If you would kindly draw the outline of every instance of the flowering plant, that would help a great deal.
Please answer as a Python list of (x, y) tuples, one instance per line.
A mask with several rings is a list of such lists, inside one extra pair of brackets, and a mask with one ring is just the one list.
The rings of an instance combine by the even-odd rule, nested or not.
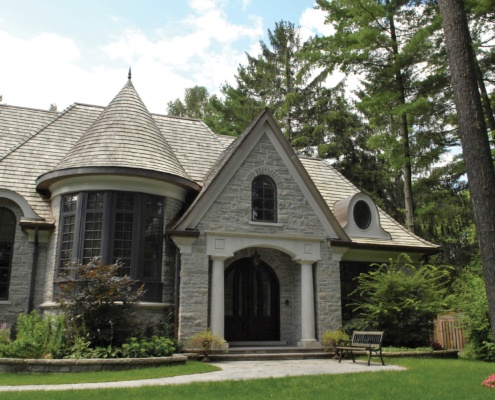
[(495, 390), (495, 374), (491, 374), (493, 375), (488, 376), (488, 378), (483, 381), (482, 384), (483, 385), (490, 388), (494, 388)]
[(437, 342), (433, 342), (435, 343), (432, 343), (432, 349), (435, 350), (443, 350), (443, 348), (441, 344)]

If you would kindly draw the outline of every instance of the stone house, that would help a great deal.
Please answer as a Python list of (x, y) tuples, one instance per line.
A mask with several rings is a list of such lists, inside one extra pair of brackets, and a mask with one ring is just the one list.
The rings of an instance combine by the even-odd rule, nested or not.
[(346, 317), (346, 297), (352, 289), (352, 278), (369, 267), (370, 263), (387, 261), (405, 251), (415, 260), (438, 251), (438, 247), (410, 233), (375, 205), (373, 201), (322, 160), (299, 157), (290, 146), (268, 110), (260, 114), (238, 138), (215, 135), (202, 121), (148, 113), (130, 79), (106, 108), (76, 103), (61, 112), (52, 112), (0, 104), (0, 322), (14, 323), (19, 313), (34, 309), (49, 312), (57, 308), (53, 282), (66, 263), (75, 260), (86, 262), (96, 256), (106, 263), (124, 261), (123, 272), (145, 284), (147, 296), (139, 306), (148, 318), (163, 318), (171, 309), (175, 314), (179, 339), (184, 339), (208, 327), (231, 343), (277, 343), (304, 346), (317, 346), (323, 330), (339, 328)]

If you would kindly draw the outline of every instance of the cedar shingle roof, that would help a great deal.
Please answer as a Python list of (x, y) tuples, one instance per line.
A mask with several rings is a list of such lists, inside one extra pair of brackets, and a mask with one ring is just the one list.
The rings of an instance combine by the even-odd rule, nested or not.
[[(238, 138), (215, 135), (202, 121), (169, 116), (149, 114), (130, 80), (107, 108), (76, 103), (60, 113), (4, 105), (0, 105), (0, 188), (13, 191), (24, 197), (39, 216), (50, 222), (51, 218), (49, 201), (42, 198), (36, 190), (36, 181), (39, 176), (58, 169), (86, 166), (123, 166), (163, 171), (202, 184), (203, 193), (209, 182), (222, 168), (229, 157), (242, 142), (250, 128)], [(335, 202), (358, 193), (360, 191), (333, 168), (321, 160), (301, 158), (301, 162), (332, 212)], [(383, 211), (379, 209), (381, 225), (393, 238), (387, 241), (367, 238), (351, 238), (354, 243), (365, 245), (383, 245), (434, 250), (436, 246), (410, 233)]]
[[(320, 159), (301, 158), (301, 161), (316, 185), (330, 209), (334, 212), (334, 205), (337, 201), (349, 197), (361, 191), (332, 167)], [(392, 246), (402, 246), (424, 248), (426, 247), (431, 248), (437, 247), (429, 242), (411, 233), (382, 210), (378, 208), (380, 223), (383, 229), (391, 235), (391, 240), (384, 240), (368, 238), (354, 237), (350, 237), (354, 243), (367, 244), (378, 244)]]
[(187, 179), (191, 179), (179, 161), (151, 115), (146, 108), (133, 86), (130, 79), (124, 87), (80, 138), (74, 146), (56, 166), (55, 170), (86, 167), (121, 167), (142, 169), (170, 174)]
[(60, 113), (29, 108), (24, 108), (5, 105), (0, 105), (0, 160), (32, 136), (40, 129), (56, 118)]
[[(37, 192), (35, 184), (38, 176), (54, 168), (63, 156), (69, 151), (84, 132), (102, 111), (100, 107), (77, 105), (71, 106), (63, 112), (54, 120), (43, 128), (39, 130), (21, 145), (0, 160), (0, 183), (2, 188), (16, 192), (25, 198), (39, 216), (48, 220), (51, 219), (49, 203), (41, 198)], [(0, 130), (4, 130), (1, 125)]]

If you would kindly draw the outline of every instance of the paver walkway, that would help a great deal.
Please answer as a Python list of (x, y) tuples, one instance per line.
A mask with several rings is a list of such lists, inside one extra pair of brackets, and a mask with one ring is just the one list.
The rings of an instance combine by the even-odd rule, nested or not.
[(232, 361), (212, 363), (222, 369), (218, 371), (206, 373), (154, 379), (124, 381), (118, 382), (89, 383), (77, 384), (45, 385), (10, 386), (0, 386), (0, 392), (11, 391), (57, 390), (120, 388), (147, 386), (156, 386), (174, 384), (186, 384), (194, 382), (207, 382), (229, 380), (240, 380), (266, 378), (276, 378), (290, 376), (334, 374), (365, 372), (376, 372), (393, 370), (397, 371), (406, 370), (402, 367), (390, 365), (383, 366), (379, 363), (373, 363), (368, 367), (366, 361), (358, 361), (354, 363), (350, 360), (343, 360), (340, 364), (335, 360), (321, 359), (323, 360), (290, 360), (256, 361)]

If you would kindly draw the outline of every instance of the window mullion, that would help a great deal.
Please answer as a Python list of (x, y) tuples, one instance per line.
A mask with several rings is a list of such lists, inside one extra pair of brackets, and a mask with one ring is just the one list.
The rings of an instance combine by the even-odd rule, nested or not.
[(133, 242), (132, 251), (133, 255), (132, 260), (132, 265), (131, 269), (133, 274), (133, 279), (142, 279), (142, 271), (141, 271), (143, 259), (143, 253), (144, 225), (143, 217), (144, 213), (143, 211), (144, 203), (144, 195), (140, 194), (137, 194), (135, 200), (134, 208), (135, 228), (133, 231)]
[(82, 254), (84, 235), (85, 213), (85, 206), (87, 198), (87, 193), (79, 193), (77, 196), (77, 204), (75, 222), (75, 228), (73, 246), (73, 261), (82, 262)]
[(103, 212), (102, 230), (101, 249), (101, 253), (102, 261), (105, 265), (113, 263), (113, 238), (115, 222), (115, 209), (116, 197), (114, 192), (106, 192), (104, 197)]

